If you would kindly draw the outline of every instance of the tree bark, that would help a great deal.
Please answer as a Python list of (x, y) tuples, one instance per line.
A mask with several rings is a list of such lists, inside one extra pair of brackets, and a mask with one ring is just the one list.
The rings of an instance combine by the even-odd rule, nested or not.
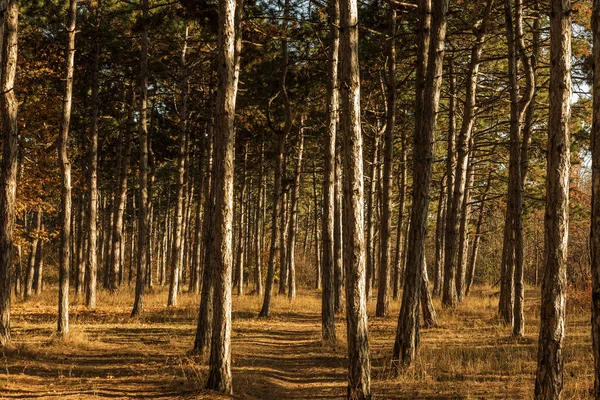
[(550, 61), (549, 108), (547, 158), (545, 226), (545, 267), (542, 288), (539, 343), (538, 344), (538, 361), (535, 386), (535, 399), (560, 399), (563, 386), (563, 349), (565, 322), (565, 311), (567, 283), (567, 256), (569, 204), (570, 132), (569, 128), (571, 85), (571, 17), (572, 13), (570, 0), (552, 0), (550, 16)]
[(335, 261), (334, 257), (335, 229), (335, 183), (336, 161), (336, 146), (339, 98), (338, 77), (339, 51), (339, 0), (328, 0), (329, 39), (327, 101), (327, 129), (324, 138), (323, 149), (324, 153), (322, 235), (322, 261), (321, 265), (322, 307), (321, 311), (322, 321), (322, 339), (324, 343), (334, 345), (336, 339), (334, 310), (335, 304)]
[(15, 217), (15, 199), (17, 179), (18, 147), (18, 135), (17, 114), (18, 104), (14, 89), (15, 78), (17, 66), (18, 10), (18, 2), (14, 0), (3, 0), (3, 6), (1, 56), (2, 64), (0, 82), (2, 93), (0, 97), (0, 103), (2, 130), (2, 153), (0, 187), (0, 302), (0, 346), (6, 346), (10, 340), (10, 302), (13, 254), (13, 237)]
[(302, 161), (304, 146), (304, 115), (300, 119), (300, 125), (298, 133), (298, 143), (297, 156), (291, 198), (289, 224), (287, 240), (288, 254), (288, 296), (290, 300), (294, 300), (296, 296), (295, 250), (297, 233), (298, 205), (300, 192)]
[(175, 209), (175, 218), (173, 242), (173, 252), (170, 273), (171, 271), (170, 280), (169, 293), (167, 306), (177, 306), (177, 296), (179, 292), (179, 281), (183, 258), (182, 254), (183, 248), (183, 210), (186, 194), (186, 187), (185, 176), (186, 172), (185, 163), (186, 150), (187, 110), (188, 93), (189, 89), (186, 57), (187, 49), (187, 43), (189, 32), (189, 26), (186, 22), (184, 37), (184, 41), (180, 58), (181, 69), (182, 68), (180, 121), (178, 141), (178, 158), (177, 193)]
[(59, 165), (61, 173), (61, 206), (60, 219), (61, 223), (60, 234), (59, 261), (59, 280), (58, 313), (57, 331), (58, 335), (64, 337), (69, 333), (69, 315), (68, 311), (69, 303), (69, 273), (71, 230), (71, 167), (68, 157), (68, 139), (71, 116), (75, 48), (76, 21), (77, 7), (76, 0), (70, 0), (67, 25), (67, 38), (65, 56), (66, 79), (63, 101), (61, 125), (58, 140)]
[(38, 208), (35, 215), (35, 224), (31, 230), (31, 237), (32, 241), (31, 243), (26, 274), (26, 281), (25, 285), (24, 298), (27, 300), (32, 296), (33, 292), (34, 283), (35, 267), (35, 260), (37, 248), (39, 240), (39, 236), (41, 228), (41, 210)]
[(593, 36), (594, 73), (593, 78), (593, 115), (591, 135), (592, 167), (592, 186), (591, 219), (590, 239), (592, 287), (592, 300), (591, 307), (592, 311), (591, 326), (594, 362), (594, 398), (600, 398), (600, 0), (594, 0), (591, 21), (591, 25)]
[[(96, 308), (96, 302), (97, 270), (98, 266), (97, 257), (97, 234), (98, 190), (98, 140), (99, 94), (99, 62), (100, 54), (99, 37), (94, 44), (93, 64), (91, 96), (92, 126), (90, 139), (89, 158), (88, 196), (86, 228), (88, 232), (88, 245), (86, 269), (86, 275), (88, 276), (85, 294), (86, 294), (86, 306), (91, 309)], [(104, 231), (107, 227), (102, 227)]]
[(210, 244), (211, 252), (208, 267), (214, 270), (214, 298), (212, 339), (207, 388), (216, 390), (229, 394), (233, 393), (231, 369), (231, 315), (233, 256), (232, 242), (233, 238), (233, 199), (235, 138), (234, 123), (236, 99), (235, 58), (235, 38), (236, 14), (241, 11), (233, 0), (224, 0), (219, 3), (218, 63), (219, 85), (215, 117), (214, 156), (213, 165), (214, 211)]
[(133, 317), (139, 316), (143, 312), (144, 306), (144, 295), (146, 280), (149, 213), (148, 176), (148, 139), (147, 116), (148, 88), (148, 0), (141, 1), (143, 24), (141, 38), (140, 86), (140, 113), (139, 136), (140, 155), (139, 170), (139, 176), (140, 196), (139, 201), (138, 224), (137, 273), (136, 279), (135, 300), (131, 315)]
[(391, 240), (392, 218), (392, 201), (391, 197), (392, 187), (392, 178), (393, 156), (394, 139), (396, 116), (395, 110), (396, 96), (396, 48), (395, 44), (396, 28), (396, 11), (390, 3), (389, 16), (389, 44), (387, 66), (387, 113), (383, 155), (382, 198), (381, 239), (381, 262), (379, 270), (378, 295), (376, 309), (376, 316), (381, 317), (386, 317), (389, 312), (389, 294), (391, 274)]
[[(444, 265), (444, 286), (442, 304), (446, 307), (456, 307), (460, 296), (457, 292), (457, 280), (458, 266), (457, 255), (459, 247), (459, 234), (461, 215), (466, 211), (462, 209), (466, 183), (471, 136), (475, 120), (478, 74), (480, 63), (485, 41), (485, 24), (492, 7), (493, 1), (489, 0), (483, 17), (474, 26), (476, 40), (471, 51), (465, 102), (461, 128), (457, 140), (457, 147), (456, 172), (453, 178), (452, 198), (447, 211), (446, 232), (444, 247), (445, 252)], [(464, 287), (460, 278), (458, 278), (460, 288)]]
[(366, 305), (364, 220), (363, 148), (360, 118), (360, 88), (358, 46), (358, 8), (356, 0), (340, 0), (340, 60), (341, 72), (340, 77), (341, 119), (344, 147), (344, 216), (343, 223), (344, 263), (346, 270), (346, 309), (348, 352), (348, 384), (347, 399), (360, 400), (371, 398), (370, 377), (371, 367), (369, 349)]
[(407, 259), (403, 296), (392, 359), (393, 372), (397, 374), (400, 365), (410, 366), (415, 361), (419, 340), (419, 311), (423, 269), (425, 260), (425, 245), (430, 189), (432, 174), (434, 133), (439, 102), (446, 32), (446, 15), (448, 7), (448, 0), (434, 0), (433, 8), (428, 0), (423, 0), (419, 6), (421, 21), (417, 68), (417, 85), (415, 131), (414, 136), (413, 195)]

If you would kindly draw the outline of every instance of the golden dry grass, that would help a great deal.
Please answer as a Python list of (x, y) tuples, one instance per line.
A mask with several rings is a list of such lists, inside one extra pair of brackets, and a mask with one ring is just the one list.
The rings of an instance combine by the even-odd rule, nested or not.
[[(129, 288), (116, 295), (103, 292), (99, 294), (97, 310), (91, 311), (75, 303), (71, 309), (71, 333), (65, 341), (54, 337), (56, 290), (50, 290), (28, 302), (16, 301), (13, 306), (13, 345), (3, 350), (0, 368), (0, 398), (55, 398), (59, 399), (102, 398), (188, 398), (213, 399), (226, 398), (202, 389), (207, 371), (203, 361), (186, 353), (192, 345), (197, 315), (198, 295), (181, 294), (178, 307), (166, 309), (167, 292), (159, 287), (146, 296), (146, 313), (141, 318), (129, 319), (133, 295)], [(393, 301), (390, 318), (374, 318), (374, 302), (369, 303), (370, 338), (373, 368), (372, 385), (376, 399), (479, 399), (502, 398), (527, 399), (532, 397), (537, 344), (539, 289), (529, 289), (526, 294), (527, 314), (526, 337), (518, 341), (510, 337), (510, 328), (500, 325), (495, 317), (497, 300), (491, 288), (479, 287), (457, 310), (441, 310), (436, 299), (440, 328), (422, 330), (419, 359), (415, 366), (396, 379), (389, 378), (389, 359), (393, 343), (399, 304)], [(283, 295), (274, 298), (272, 318), (265, 320), (256, 318), (262, 300), (254, 296), (234, 297), (233, 364), (235, 399), (340, 399), (345, 395), (345, 328), (343, 316), (337, 318), (338, 344), (334, 350), (320, 344), (320, 293), (303, 290), (292, 304)], [(565, 355), (565, 399), (588, 399), (592, 386), (592, 358), (589, 335), (589, 313), (581, 309), (569, 309)]]

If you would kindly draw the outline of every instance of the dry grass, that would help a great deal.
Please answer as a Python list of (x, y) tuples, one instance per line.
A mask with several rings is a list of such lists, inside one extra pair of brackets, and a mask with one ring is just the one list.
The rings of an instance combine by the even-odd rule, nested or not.
[[(0, 371), (0, 398), (197, 398), (214, 399), (223, 398), (202, 389), (207, 371), (202, 360), (186, 355), (192, 344), (196, 321), (198, 295), (180, 295), (179, 306), (166, 309), (166, 290), (157, 288), (146, 296), (146, 313), (138, 319), (129, 319), (133, 296), (130, 289), (117, 294), (100, 293), (96, 310), (90, 311), (75, 301), (71, 309), (71, 332), (68, 338), (60, 339), (54, 336), (56, 290), (50, 290), (26, 303), (17, 300), (13, 307), (13, 345), (2, 352)], [(480, 287), (456, 310), (441, 310), (436, 301), (441, 327), (422, 331), (419, 361), (398, 379), (389, 379), (389, 361), (399, 307), (398, 302), (392, 302), (390, 318), (369, 318), (373, 372), (373, 390), (378, 399), (404, 399), (425, 398), (438, 399), (505, 398), (526, 399), (532, 397), (537, 345), (539, 290), (531, 289), (526, 292), (527, 334), (521, 341), (510, 337), (510, 328), (500, 325), (495, 317), (497, 298), (489, 287)], [(262, 299), (255, 296), (234, 297), (233, 368), (236, 399), (339, 399), (345, 395), (345, 327), (342, 315), (337, 320), (338, 343), (335, 349), (322, 346), (320, 340), (320, 294), (313, 291), (302, 291), (295, 302), (290, 303), (284, 295), (274, 298), (272, 319), (257, 319)], [(564, 399), (590, 398), (593, 365), (589, 337), (589, 314), (577, 308), (568, 314), (565, 358), (566, 366)], [(369, 304), (369, 315), (373, 317), (375, 303)]]

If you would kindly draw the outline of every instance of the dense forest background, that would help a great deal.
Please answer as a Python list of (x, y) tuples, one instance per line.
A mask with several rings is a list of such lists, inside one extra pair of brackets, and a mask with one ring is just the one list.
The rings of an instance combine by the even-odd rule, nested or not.
[[(437, 328), (449, 310), (460, 308), (476, 286), (490, 295), (499, 321), (522, 339), (533, 325), (526, 289), (539, 287), (549, 274), (547, 218), (554, 202), (548, 163), (559, 159), (551, 146), (552, 116), (552, 39), (561, 36), (550, 28), (558, 2), (568, 11), (571, 58), (562, 77), (572, 83), (566, 126), (568, 169), (568, 254), (565, 265), (568, 312), (588, 313), (592, 299), (592, 252), (590, 238), (592, 190), (592, 135), (594, 72), (593, 1), (418, 1), (378, 0), (340, 4), (318, 0), (236, 1), (92, 0), (88, 1), (8, 0), (19, 15), (15, 92), (18, 109), (16, 148), (16, 169), (14, 244), (8, 296), (20, 306), (59, 286), (59, 333), (67, 334), (69, 305), (100, 306), (99, 293), (134, 293), (132, 317), (144, 314), (144, 294), (161, 295), (165, 306), (174, 308), (190, 293), (201, 305), (193, 350), (207, 358), (211, 352), (211, 325), (223, 318), (223, 333), (231, 329), (231, 295), (257, 297), (261, 317), (270, 318), (272, 294), (284, 295), (293, 303), (299, 294), (321, 290), (323, 342), (336, 343), (335, 315), (346, 311), (349, 326), (359, 325), (357, 338), (348, 330), (349, 359), (356, 343), (357, 370), (350, 369), (348, 398), (369, 398), (370, 367), (360, 347), (364, 299), (375, 308), (375, 317), (392, 317), (403, 299), (391, 368), (394, 374), (416, 362), (420, 320), (425, 328)], [(216, 243), (228, 243), (231, 271), (212, 260)], [(208, 387), (231, 393), (231, 381), (222, 383), (211, 368)], [(233, 179), (232, 209), (223, 208), (218, 193), (227, 193), (227, 179)], [(360, 76), (359, 114), (353, 113), (349, 96)], [(233, 124), (235, 142), (227, 142), (223, 120)], [(358, 10), (358, 25), (349, 24), (353, 4)], [(234, 12), (232, 27), (223, 22), (227, 12)], [(225, 43), (234, 46), (230, 65)], [(226, 106), (233, 93), (234, 116)], [(359, 37), (355, 54), (352, 45), (355, 32)], [(211, 367), (221, 358), (211, 355)]]

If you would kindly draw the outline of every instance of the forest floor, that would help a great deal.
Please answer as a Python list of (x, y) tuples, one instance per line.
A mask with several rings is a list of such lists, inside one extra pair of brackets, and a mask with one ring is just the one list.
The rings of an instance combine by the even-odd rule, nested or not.
[[(54, 335), (56, 315), (56, 291), (51, 289), (27, 302), (14, 301), (12, 315), (13, 345), (2, 352), (0, 371), (0, 399), (52, 398), (60, 399), (123, 398), (153, 399), (164, 398), (226, 399), (202, 388), (208, 371), (201, 359), (186, 354), (193, 344), (197, 314), (198, 295), (181, 294), (178, 307), (166, 309), (166, 289), (158, 288), (147, 294), (145, 304), (146, 312), (141, 318), (129, 319), (133, 295), (131, 289), (114, 296), (103, 291), (99, 294), (97, 310), (90, 311), (80, 304), (71, 306), (70, 322), (71, 334), (67, 340), (58, 340)], [(455, 310), (442, 310), (436, 298), (440, 328), (421, 330), (421, 345), (418, 363), (396, 380), (389, 376), (389, 360), (394, 340), (399, 304), (394, 300), (389, 318), (374, 318), (374, 302), (369, 302), (369, 327), (372, 362), (372, 390), (376, 399), (453, 399), (532, 398), (537, 347), (539, 288), (529, 288), (526, 293), (526, 338), (519, 340), (512, 339), (510, 328), (500, 324), (496, 318), (497, 292), (487, 287), (476, 287), (465, 303)], [(292, 304), (283, 295), (274, 298), (272, 318), (266, 320), (256, 318), (262, 300), (255, 296), (234, 297), (232, 345), (235, 399), (339, 399), (344, 397), (346, 389), (345, 325), (343, 315), (337, 318), (338, 344), (335, 349), (323, 347), (320, 342), (320, 296), (319, 292), (304, 290)], [(571, 306), (568, 312), (565, 347), (565, 399), (589, 398), (593, 383), (589, 317), (588, 308)]]

